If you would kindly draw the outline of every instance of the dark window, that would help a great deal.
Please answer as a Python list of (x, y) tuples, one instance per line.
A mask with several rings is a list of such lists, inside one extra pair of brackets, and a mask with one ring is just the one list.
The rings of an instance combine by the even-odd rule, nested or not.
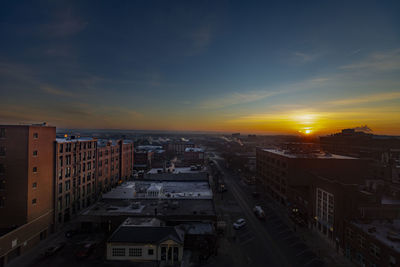
[(38, 151), (36, 150), (33, 151), (33, 156), (37, 156), (38, 155)]
[(4, 164), (1, 164), (0, 162), (0, 174), (3, 174), (5, 172), (5, 168)]
[(152, 249), (148, 249), (148, 255), (153, 255), (154, 254), (154, 250)]
[(4, 197), (0, 197), (0, 208), (5, 206), (5, 198)]
[(61, 194), (62, 192), (62, 183), (59, 183), (59, 187), (58, 185), (59, 189), (58, 187), (58, 193)]
[(33, 172), (36, 173), (37, 171), (37, 167), (33, 167)]
[(0, 138), (5, 138), (6, 136), (6, 129), (4, 128), (0, 128)]
[(0, 190), (4, 190), (5, 188), (5, 180), (0, 180)]
[(33, 138), (36, 139), (38, 138), (38, 133), (33, 133)]
[(37, 202), (36, 198), (34, 199), (32, 199), (32, 204), (36, 204)]
[(1, 146), (0, 149), (0, 156), (5, 156), (6, 154), (6, 150), (5, 146)]
[(37, 188), (37, 183), (35, 181), (32, 185), (33, 188)]

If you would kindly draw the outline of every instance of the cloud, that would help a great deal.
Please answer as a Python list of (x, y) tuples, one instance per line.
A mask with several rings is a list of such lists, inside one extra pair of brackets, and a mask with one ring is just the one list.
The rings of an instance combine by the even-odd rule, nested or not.
[(321, 56), (319, 55), (321, 54), (317, 53), (312, 54), (310, 53), (294, 52), (293, 54), (295, 58), (296, 61), (301, 61), (299, 62), (307, 63), (315, 60)]
[(58, 89), (48, 86), (42, 86), (41, 89), (45, 93), (57, 96), (75, 97), (77, 95), (71, 92)]
[(397, 99), (400, 99), (400, 92), (384, 92), (386, 93), (381, 93), (366, 95), (354, 98), (349, 98), (331, 101), (327, 102), (326, 104), (341, 106), (348, 105), (352, 105), (366, 103), (379, 102)]
[(353, 64), (346, 65), (339, 67), (340, 69), (354, 71), (365, 71), (369, 70), (378, 71), (383, 71), (400, 70), (400, 48), (394, 50), (383, 52), (373, 53), (368, 56), (363, 60)]
[(207, 100), (202, 102), (200, 105), (201, 108), (206, 109), (216, 109), (234, 105), (239, 104), (248, 103), (263, 99), (271, 96), (279, 94), (279, 92), (265, 92), (260, 91), (256, 92), (251, 92), (241, 93), (235, 92), (229, 95), (226, 95), (220, 98), (216, 98)]
[(73, 15), (71, 9), (67, 9), (62, 11), (58, 13), (56, 12), (55, 18), (52, 22), (45, 24), (41, 24), (39, 30), (41, 33), (47, 36), (59, 38), (64, 37), (68, 37), (76, 34), (80, 32), (85, 29), (88, 23)]
[(253, 91), (241, 90), (245, 93), (239, 92), (235, 92), (223, 95), (219, 97), (215, 98), (207, 99), (200, 103), (200, 108), (205, 109), (215, 109), (222, 108), (239, 104), (249, 103), (268, 98), (273, 96), (307, 90), (318, 88), (330, 80), (330, 78), (324, 77), (316, 77), (301, 82), (288, 84), (281, 86), (277, 88), (268, 88), (264, 90), (255, 90)]

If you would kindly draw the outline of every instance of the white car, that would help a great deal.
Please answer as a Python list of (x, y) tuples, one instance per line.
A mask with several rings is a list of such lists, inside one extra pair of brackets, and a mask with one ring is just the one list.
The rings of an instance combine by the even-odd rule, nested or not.
[(246, 220), (242, 218), (239, 219), (235, 222), (233, 224), (234, 229), (239, 229), (243, 228), (246, 224)]

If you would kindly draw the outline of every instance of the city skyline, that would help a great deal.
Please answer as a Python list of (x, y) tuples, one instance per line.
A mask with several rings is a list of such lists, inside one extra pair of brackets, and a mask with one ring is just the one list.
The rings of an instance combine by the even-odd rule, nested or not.
[(6, 3), (0, 13), (0, 32), (3, 37), (0, 53), (0, 124), (45, 122), (62, 128), (90, 128), (107, 129), (241, 132), (263, 134), (290, 134), (307, 133), (316, 135), (336, 132), (341, 129), (367, 125), (377, 134), (400, 135), (400, 6), (396, 1), (381, 3), (367, 1), (359, 2), (300, 3), (290, 2), (276, 4), (264, 3), (243, 3), (234, 1), (208, 2), (139, 2), (121, 1), (117, 3), (63, 2), (43, 2)]

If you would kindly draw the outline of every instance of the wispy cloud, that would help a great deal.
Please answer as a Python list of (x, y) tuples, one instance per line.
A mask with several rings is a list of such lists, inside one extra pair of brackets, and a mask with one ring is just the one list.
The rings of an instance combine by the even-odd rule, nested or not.
[(45, 93), (57, 96), (75, 97), (77, 95), (71, 92), (67, 91), (66, 91), (49, 86), (42, 86), (41, 89)]
[(279, 94), (281, 92), (268, 92), (259, 91), (255, 92), (251, 92), (241, 93), (235, 92), (231, 94), (223, 96), (224, 97), (219, 98), (209, 99), (201, 103), (200, 107), (204, 109), (216, 109), (234, 105), (248, 103), (263, 99), (272, 96)]
[(299, 62), (307, 63), (315, 60), (321, 56), (321, 54), (319, 53), (308, 53), (298, 52), (294, 52), (293, 55), (296, 61), (301, 61)]
[(384, 93), (370, 94), (353, 98), (349, 98), (336, 100), (327, 102), (326, 104), (341, 106), (347, 105), (351, 105), (367, 103), (379, 102), (391, 100), (400, 99), (400, 92), (386, 92)]
[(279, 95), (312, 89), (317, 88), (328, 82), (331, 78), (321, 77), (315, 77), (301, 82), (288, 84), (280, 86), (276, 88), (267, 88), (264, 90), (255, 90), (251, 91), (247, 90), (241, 90), (244, 92), (236, 92), (230, 93), (217, 97), (207, 99), (200, 103), (200, 108), (207, 109), (215, 109), (222, 108), (239, 104), (249, 103), (265, 99), (274, 96)]
[(357, 71), (358, 70), (363, 71), (370, 70), (377, 71), (381, 71), (400, 70), (400, 48), (394, 50), (383, 52), (375, 53), (371, 54), (364, 59), (358, 62), (351, 64), (345, 65), (340, 67), (340, 69)]

